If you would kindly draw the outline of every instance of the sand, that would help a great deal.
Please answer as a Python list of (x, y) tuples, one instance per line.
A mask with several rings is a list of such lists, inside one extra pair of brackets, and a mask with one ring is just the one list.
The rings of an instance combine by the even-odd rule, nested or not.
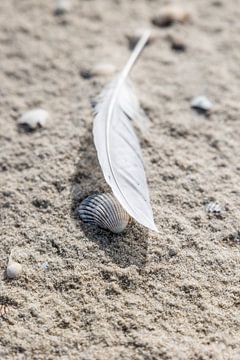
[[(58, 16), (54, 15), (54, 1), (14, 0), (1, 0), (0, 5), (0, 217), (1, 224), (0, 259), (0, 303), (8, 306), (8, 313), (0, 318), (0, 358), (6, 360), (14, 359), (147, 360), (209, 360), (236, 360), (240, 359), (240, 152), (239, 100), (240, 26), (240, 2), (236, 0), (221, 1), (205, 0), (180, 2), (192, 13), (190, 22), (160, 29), (151, 25), (151, 19), (166, 1), (148, 0), (73, 0), (70, 12)], [(136, 29), (150, 26), (158, 33), (157, 40), (146, 48), (132, 74), (137, 93), (150, 122), (150, 129), (140, 136), (154, 214), (160, 234), (155, 234), (134, 223), (123, 234), (115, 235), (84, 224), (75, 216), (76, 205), (87, 195), (97, 191), (109, 191), (97, 162), (92, 136), (92, 104), (98, 93), (111, 77), (101, 76), (85, 79), (80, 76), (81, 69), (90, 69), (99, 62), (113, 63), (119, 71), (129, 56), (127, 35)], [(49, 111), (51, 118), (47, 127), (28, 133), (17, 126), (17, 120), (26, 111), (37, 106)], [(199, 114), (190, 107), (192, 97), (204, 94), (215, 104), (210, 116)], [(23, 264), (23, 273), (19, 279), (10, 281), (4, 278), (4, 273), (11, 250), (15, 260)], [(178, 35), (185, 41), (186, 51), (174, 51), (169, 44), (168, 35)], [(216, 201), (223, 207), (220, 214), (207, 214), (205, 207), (211, 201)]]

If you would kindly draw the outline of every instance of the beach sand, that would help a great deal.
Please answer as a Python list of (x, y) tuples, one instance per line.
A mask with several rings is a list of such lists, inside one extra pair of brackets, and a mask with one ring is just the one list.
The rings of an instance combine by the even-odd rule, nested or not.
[[(159, 28), (151, 24), (151, 19), (167, 1), (153, 0), (73, 0), (68, 13), (54, 16), (54, 1), (38, 0), (1, 0), (0, 5), (0, 249), (0, 304), (7, 305), (8, 313), (0, 318), (0, 358), (6, 360), (14, 359), (147, 360), (239, 360), (240, 355), (240, 118), (239, 86), (240, 82), (240, 2), (236, 0), (201, 0), (176, 2), (191, 13), (190, 22)], [(159, 234), (151, 232), (133, 222), (124, 233), (117, 235), (81, 223), (74, 212), (80, 201), (92, 192), (109, 191), (98, 164), (92, 137), (93, 103), (103, 87), (112, 77), (102, 75), (86, 79), (81, 76), (82, 69), (90, 69), (99, 63), (111, 63), (120, 71), (130, 54), (126, 35), (150, 26), (157, 34), (155, 42), (147, 46), (131, 74), (140, 102), (150, 121), (150, 128), (144, 133), (139, 133), (154, 215)], [(48, 127), (29, 132), (18, 127), (17, 121), (24, 112), (37, 106), (50, 112)], [(4, 275), (11, 250), (15, 260), (23, 264), (23, 272), (19, 279), (7, 280)], [(205, 94), (214, 105), (210, 114), (200, 114), (190, 107), (192, 98)], [(172, 50), (169, 35), (181, 37), (186, 47), (185, 51)], [(206, 206), (210, 201), (217, 201), (222, 208), (221, 214), (207, 213)]]

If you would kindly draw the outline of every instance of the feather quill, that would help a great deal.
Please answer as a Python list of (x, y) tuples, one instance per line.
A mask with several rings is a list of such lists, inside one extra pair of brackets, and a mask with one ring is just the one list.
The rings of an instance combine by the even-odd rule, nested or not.
[(127, 213), (138, 222), (152, 230), (158, 231), (154, 222), (142, 157), (140, 146), (132, 124), (131, 119), (142, 119), (143, 113), (127, 79), (130, 71), (144, 47), (150, 35), (150, 31), (146, 31), (138, 42), (129, 59), (119, 76), (110, 83), (100, 94), (99, 101), (96, 107), (96, 111), (93, 128), (94, 141), (97, 152), (99, 162), (103, 172), (106, 181), (110, 186), (115, 196)]

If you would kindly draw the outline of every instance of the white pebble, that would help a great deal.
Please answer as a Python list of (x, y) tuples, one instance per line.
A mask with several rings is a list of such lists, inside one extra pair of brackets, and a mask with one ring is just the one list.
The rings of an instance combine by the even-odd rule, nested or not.
[(90, 71), (93, 76), (106, 76), (114, 74), (116, 72), (116, 68), (113, 64), (109, 63), (100, 63), (93, 66), (93, 67), (91, 71)]
[(212, 102), (205, 96), (199, 96), (195, 98), (194, 98), (191, 103), (191, 107), (197, 109), (204, 111), (209, 111), (213, 106)]
[(19, 118), (18, 123), (20, 125), (25, 125), (31, 129), (33, 130), (37, 128), (38, 127), (45, 127), (49, 118), (49, 113), (45, 110), (38, 108), (26, 112)]
[(57, 15), (62, 15), (70, 10), (71, 6), (71, 1), (69, 0), (56, 0), (55, 5), (54, 14)]
[(9, 262), (7, 268), (6, 273), (8, 278), (11, 279), (15, 279), (19, 277), (21, 275), (22, 271), (22, 265), (16, 262), (11, 262), (13, 261)]

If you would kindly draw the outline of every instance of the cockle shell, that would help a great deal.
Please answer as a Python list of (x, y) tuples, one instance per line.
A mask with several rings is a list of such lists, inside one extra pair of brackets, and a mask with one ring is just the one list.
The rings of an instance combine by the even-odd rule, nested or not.
[(114, 233), (119, 233), (123, 231), (127, 227), (130, 217), (120, 204), (112, 194), (107, 193), (105, 194), (95, 194), (90, 196), (83, 200), (78, 209), (79, 216), (84, 222), (96, 225), (104, 229), (109, 230)]

